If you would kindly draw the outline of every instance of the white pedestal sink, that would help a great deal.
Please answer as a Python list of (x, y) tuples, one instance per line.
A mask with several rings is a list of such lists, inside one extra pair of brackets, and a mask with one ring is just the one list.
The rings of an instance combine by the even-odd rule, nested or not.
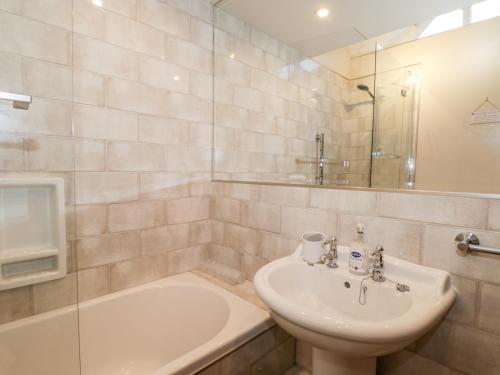
[[(450, 276), (447, 272), (418, 265), (388, 256), (384, 257), (386, 282), (376, 282), (370, 279), (365, 280), (366, 292), (361, 292), (361, 282), (368, 276), (358, 276), (348, 272), (348, 247), (339, 247), (338, 268), (332, 269), (320, 264), (311, 267), (301, 259), (301, 246), (289, 257), (279, 259), (262, 267), (255, 276), (254, 283), (258, 294), (271, 310), (272, 316), (280, 326), (294, 336), (313, 344), (313, 375), (374, 375), (376, 370), (376, 357), (397, 351), (419, 338), (441, 319), (455, 300), (455, 291), (451, 285)], [(396, 287), (396, 282), (407, 284), (411, 291), (401, 293)]]

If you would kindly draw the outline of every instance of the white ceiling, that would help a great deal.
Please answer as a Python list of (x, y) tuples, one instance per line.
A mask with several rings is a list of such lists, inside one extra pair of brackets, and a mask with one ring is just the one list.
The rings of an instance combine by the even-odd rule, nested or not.
[[(428, 21), (436, 16), (458, 8), (465, 8), (482, 0), (225, 0), (220, 6), (226, 11), (287, 44), (296, 47), (308, 56), (314, 56), (389, 32), (394, 30)], [(331, 15), (326, 19), (319, 19), (315, 14), (316, 10), (325, 6), (331, 10)]]

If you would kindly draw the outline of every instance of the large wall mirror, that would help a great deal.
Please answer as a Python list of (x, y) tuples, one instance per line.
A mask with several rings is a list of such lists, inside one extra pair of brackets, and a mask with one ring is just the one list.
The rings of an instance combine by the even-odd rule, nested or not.
[(214, 26), (214, 157), (213, 176), (216, 180), (394, 189), (489, 193), (500, 194), (500, 0), (475, 1), (471, 0), (370, 1), (366, 0), (225, 0), (217, 3)]

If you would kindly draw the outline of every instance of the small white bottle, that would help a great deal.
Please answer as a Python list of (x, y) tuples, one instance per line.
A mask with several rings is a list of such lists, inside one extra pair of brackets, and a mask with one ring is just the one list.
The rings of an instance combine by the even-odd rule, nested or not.
[(364, 224), (358, 223), (356, 227), (357, 232), (357, 236), (355, 240), (351, 243), (350, 249), (349, 266), (349, 271), (354, 274), (360, 275), (364, 275), (368, 274), (368, 250), (367, 245), (364, 239)]

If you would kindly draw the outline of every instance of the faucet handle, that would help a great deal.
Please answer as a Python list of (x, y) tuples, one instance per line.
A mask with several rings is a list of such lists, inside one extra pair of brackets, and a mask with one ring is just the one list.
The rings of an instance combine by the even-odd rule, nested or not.
[(324, 246), (329, 245), (330, 245), (330, 249), (329, 252), (335, 252), (337, 249), (337, 239), (336, 235), (332, 235), (331, 239), (329, 240), (325, 240), (323, 243)]
[(375, 250), (370, 253), (371, 256), (374, 256), (379, 258), (380, 260), (383, 256), (384, 251), (384, 247), (382, 245), (378, 245)]

